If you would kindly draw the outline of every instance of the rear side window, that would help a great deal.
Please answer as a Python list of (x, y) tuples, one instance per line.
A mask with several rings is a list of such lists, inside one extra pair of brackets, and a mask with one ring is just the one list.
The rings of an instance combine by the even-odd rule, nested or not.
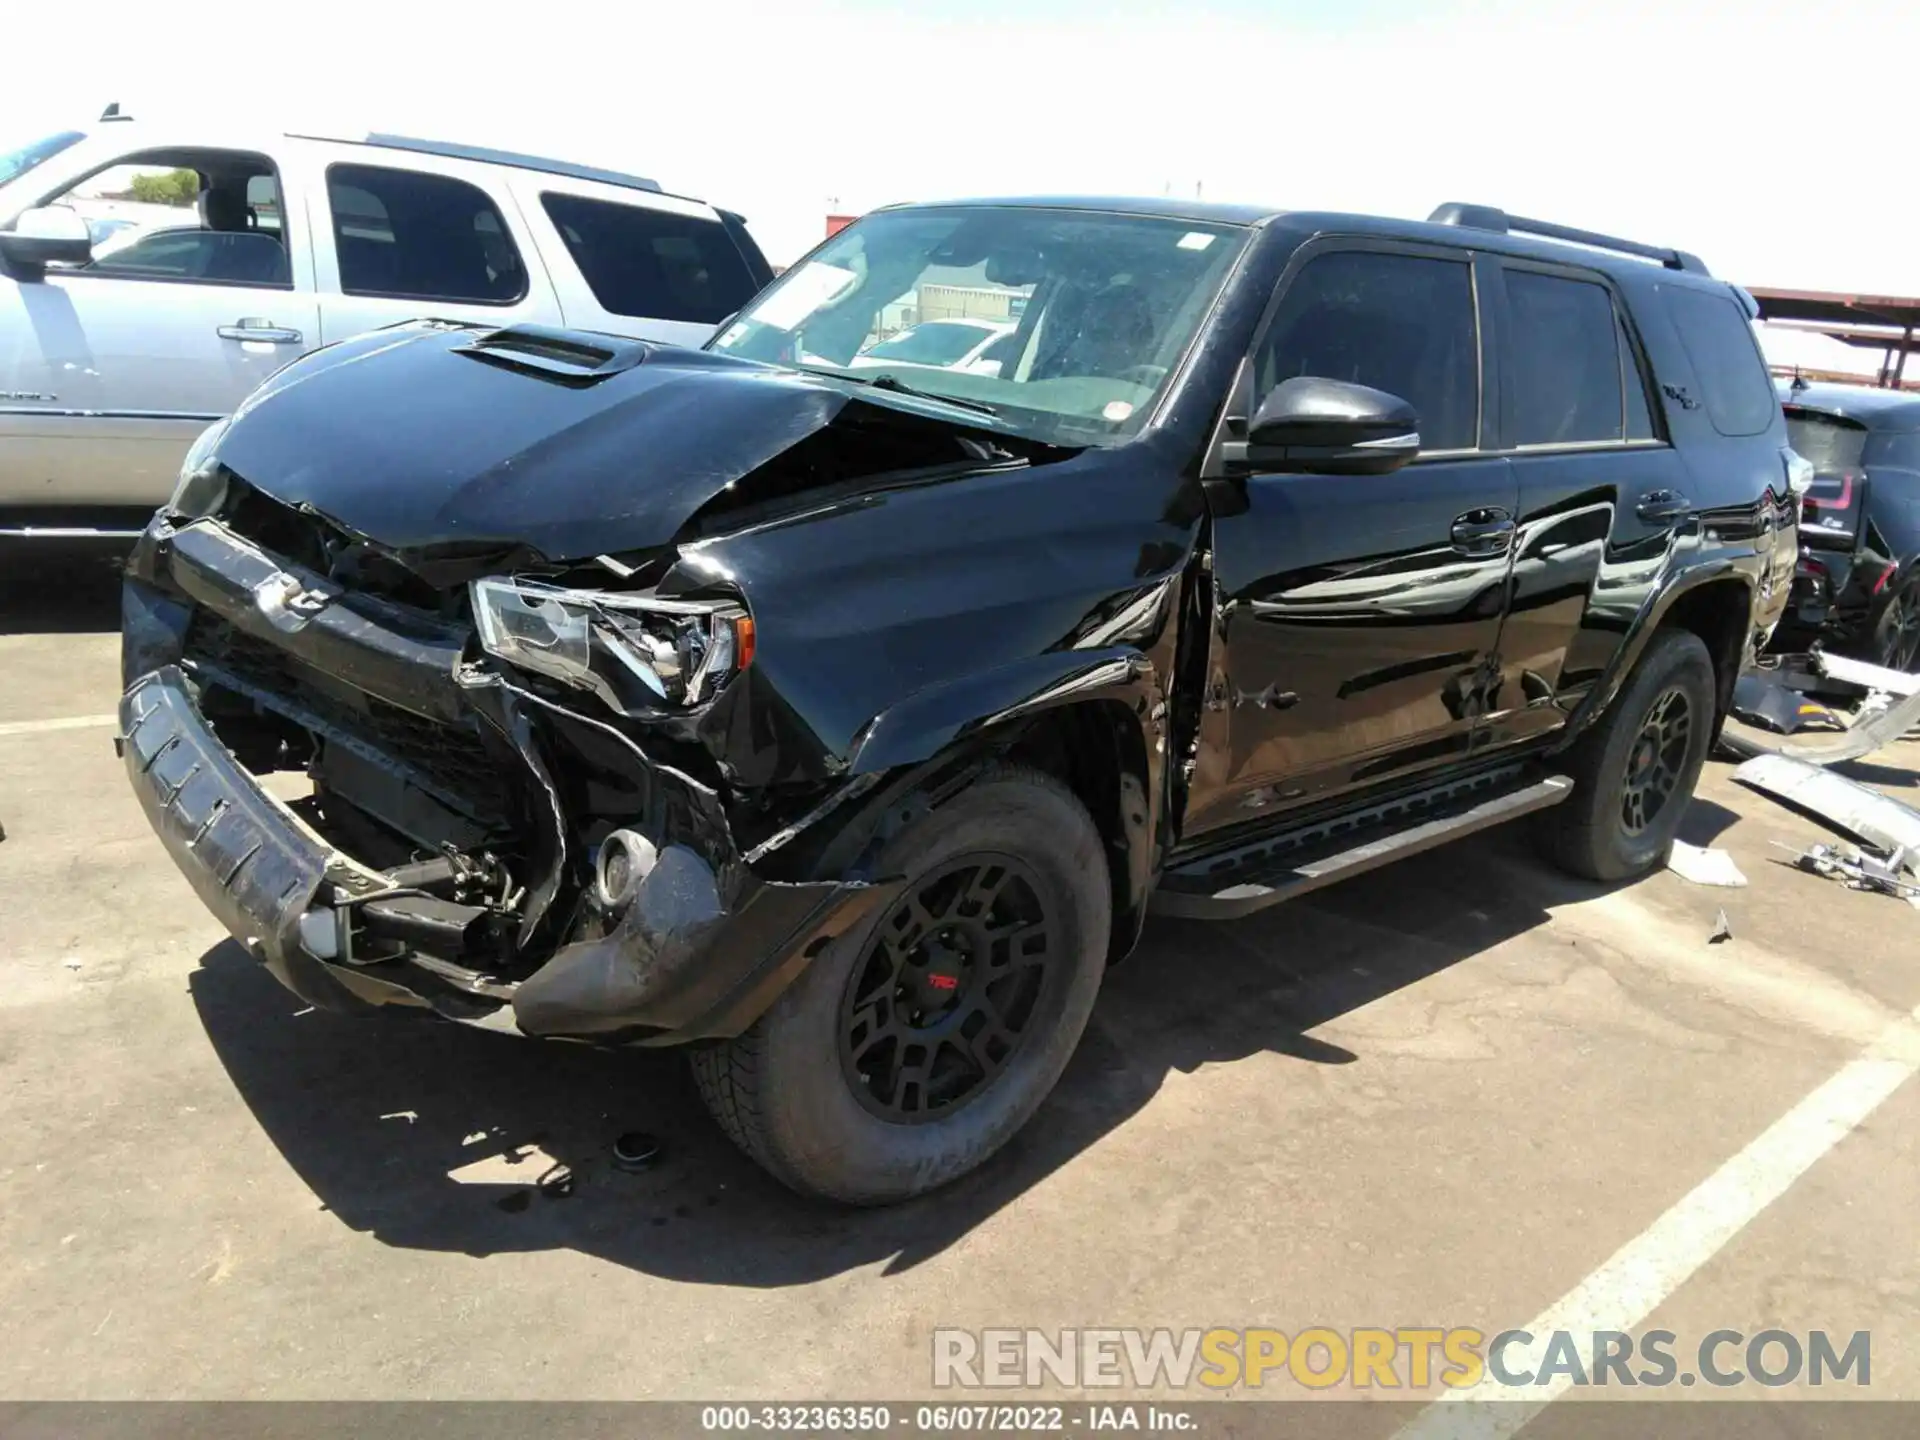
[(601, 307), (614, 315), (713, 324), (738, 310), (759, 290), (731, 236), (719, 221), (632, 205), (551, 192), (542, 194), (542, 203)]
[(333, 164), (326, 174), (342, 291), (349, 294), (485, 304), (511, 304), (527, 294), (525, 267), (499, 210), (484, 190), (452, 177), (381, 167)]
[(1504, 432), (1509, 446), (1601, 443), (1623, 439), (1624, 419), (1619, 328), (1609, 291), (1597, 284), (1527, 271), (1509, 270), (1504, 273), (1508, 304), (1508, 367), (1503, 373)]
[(1730, 296), (1663, 285), (1664, 301), (1694, 368), (1704, 406), (1715, 429), (1726, 436), (1758, 435), (1768, 429), (1780, 407), (1745, 313)]
[(1471, 449), (1477, 444), (1479, 401), (1478, 339), (1469, 263), (1387, 253), (1336, 251), (1311, 260), (1292, 281), (1256, 357), (1256, 386), (1260, 400), (1285, 379), (1308, 375), (1359, 383), (1397, 395), (1415, 407), (1423, 450)]

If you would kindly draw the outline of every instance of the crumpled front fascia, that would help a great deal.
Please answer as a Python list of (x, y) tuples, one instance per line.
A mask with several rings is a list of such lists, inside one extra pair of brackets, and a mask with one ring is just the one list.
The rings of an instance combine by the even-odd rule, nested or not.
[(900, 892), (903, 881), (790, 883), (763, 881), (738, 864), (717, 871), (693, 850), (672, 844), (663, 850), (613, 932), (603, 938), (567, 945), (516, 990), (513, 1001), (516, 1022), (527, 1033), (546, 1036), (599, 1036), (642, 1028), (662, 1032), (648, 1038), (657, 1043), (735, 1034), (748, 1026), (822, 948)]
[[(506, 702), (504, 719), (519, 720), (521, 704), (557, 710), (618, 740), (646, 775), (652, 792), (668, 791), (676, 803), (651, 807), (694, 833), (660, 833), (660, 856), (610, 934), (566, 945), (514, 991), (516, 1023), (528, 1034), (601, 1038), (630, 1031), (651, 1044), (735, 1034), (747, 1027), (823, 947), (898, 893), (902, 883), (857, 880), (793, 883), (763, 880), (741, 859), (717, 793), (680, 771), (654, 761), (622, 730), (497, 677), (465, 680), (471, 691), (495, 690)], [(781, 838), (788, 839), (834, 807), (821, 805)]]

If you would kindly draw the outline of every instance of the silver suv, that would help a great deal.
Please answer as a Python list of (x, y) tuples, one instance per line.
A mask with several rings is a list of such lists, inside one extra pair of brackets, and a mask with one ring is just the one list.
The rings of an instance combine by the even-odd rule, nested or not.
[(0, 155), (0, 535), (137, 530), (170, 491), (192, 440), (286, 362), (315, 347), (422, 315), (497, 326), (559, 326), (698, 345), (772, 277), (741, 217), (664, 191), (649, 179), (516, 154), (383, 134), (346, 138), (173, 127), (122, 119), (112, 107), (91, 131), (69, 131)]

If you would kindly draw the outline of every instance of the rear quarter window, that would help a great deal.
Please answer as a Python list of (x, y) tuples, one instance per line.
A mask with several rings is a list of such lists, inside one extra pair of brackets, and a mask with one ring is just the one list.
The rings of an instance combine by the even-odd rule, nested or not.
[(1662, 286), (1664, 302), (1693, 367), (1705, 409), (1716, 430), (1726, 436), (1748, 436), (1766, 432), (1779, 412), (1779, 404), (1746, 315), (1731, 296), (1671, 286)]
[(609, 313), (627, 317), (714, 324), (738, 310), (760, 289), (729, 232), (718, 220), (549, 191), (541, 195), (542, 204), (600, 306)]

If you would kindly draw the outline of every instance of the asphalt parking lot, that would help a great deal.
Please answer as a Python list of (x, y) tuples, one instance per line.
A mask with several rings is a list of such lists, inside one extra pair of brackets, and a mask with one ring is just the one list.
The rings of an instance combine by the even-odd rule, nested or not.
[[(1697, 1337), (1715, 1329), (1872, 1332), (1872, 1398), (1920, 1399), (1920, 1082), (1920, 912), (1778, 864), (1822, 828), (1734, 785), (1714, 762), (1683, 833), (1729, 849), (1752, 882), (1744, 891), (1697, 888), (1668, 873), (1611, 892), (1564, 878), (1534, 859), (1523, 831), (1496, 832), (1226, 927), (1156, 922), (1141, 952), (1113, 974), (1062, 1088), (1010, 1151), (948, 1192), (887, 1212), (844, 1212), (795, 1200), (727, 1147), (673, 1056), (545, 1046), (429, 1022), (348, 1021), (306, 1011), (225, 938), (150, 835), (113, 756), (116, 584), (107, 559), (65, 550), (0, 558), (0, 1276), (0, 1395), (45, 1398), (899, 1398), (930, 1394), (934, 1327), (1475, 1326), (1490, 1332), (1556, 1313)], [(1869, 1051), (1893, 1067), (1883, 1097), (1816, 1136), (1797, 1170), (1763, 1154), (1750, 1172), (1727, 1164)], [(1920, 744), (1904, 742), (1850, 772), (1908, 800), (1920, 797)], [(665, 1158), (644, 1174), (614, 1168), (610, 1142), (629, 1129), (662, 1136)], [(1670, 1234), (1661, 1217), (1713, 1176), (1716, 1224)], [(573, 1194), (549, 1198), (532, 1184), (554, 1162), (575, 1172)], [(1653, 1257), (1626, 1279), (1608, 1261), (1622, 1252)], [(1733, 938), (1707, 942), (1723, 906)]]

